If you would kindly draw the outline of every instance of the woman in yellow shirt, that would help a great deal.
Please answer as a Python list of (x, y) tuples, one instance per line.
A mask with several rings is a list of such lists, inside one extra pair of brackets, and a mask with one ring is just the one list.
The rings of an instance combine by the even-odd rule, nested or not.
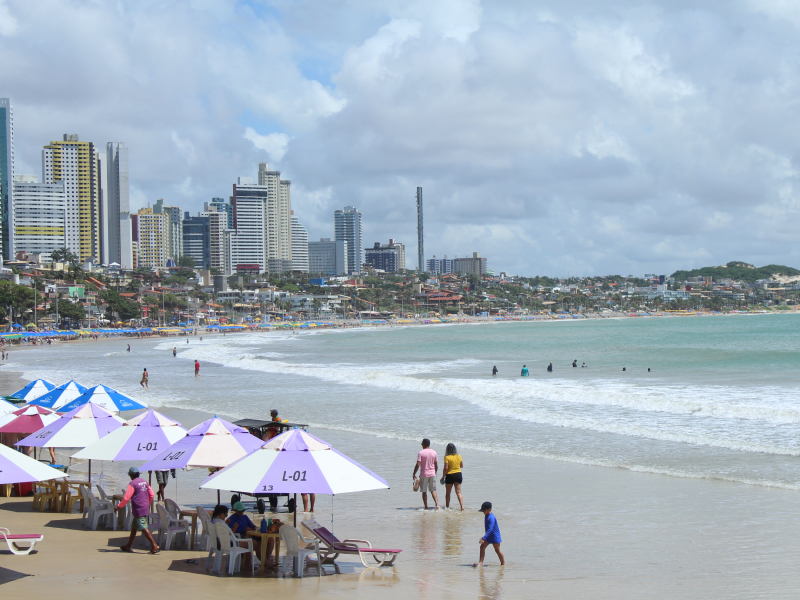
[(464, 510), (463, 499), (461, 491), (463, 462), (462, 458), (458, 453), (456, 447), (453, 443), (449, 443), (446, 448), (443, 471), (443, 478), (446, 489), (445, 506), (449, 508), (451, 489), (455, 486), (456, 495), (460, 504), (462, 512)]

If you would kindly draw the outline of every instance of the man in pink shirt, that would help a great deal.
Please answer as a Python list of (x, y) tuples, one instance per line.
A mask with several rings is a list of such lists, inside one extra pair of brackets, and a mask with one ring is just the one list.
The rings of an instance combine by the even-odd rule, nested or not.
[(160, 550), (148, 528), (148, 517), (151, 504), (155, 495), (152, 489), (146, 481), (140, 477), (138, 468), (132, 466), (127, 473), (131, 480), (121, 502), (114, 509), (115, 513), (130, 502), (133, 516), (130, 538), (127, 545), (121, 547), (121, 551), (132, 553), (132, 547), (137, 531), (141, 531), (151, 545), (150, 554), (157, 554)]
[(438, 468), (438, 460), (437, 453), (430, 448), (430, 442), (427, 438), (422, 440), (422, 449), (419, 453), (415, 467), (412, 476), (415, 481), (417, 479), (416, 474), (419, 469), (420, 473), (420, 488), (425, 509), (428, 509), (427, 492), (430, 491), (435, 503), (435, 508), (439, 510), (438, 497), (436, 491), (436, 479)]

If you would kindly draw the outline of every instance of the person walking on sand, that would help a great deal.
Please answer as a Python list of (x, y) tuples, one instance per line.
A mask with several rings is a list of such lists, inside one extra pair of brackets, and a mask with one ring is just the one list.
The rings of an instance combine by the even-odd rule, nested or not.
[(529, 371), (525, 364), (523, 366), (521, 372), (521, 376), (524, 377), (530, 376), (529, 375)]
[(137, 531), (141, 531), (143, 536), (147, 539), (151, 547), (149, 554), (157, 554), (160, 550), (148, 528), (148, 517), (154, 496), (154, 492), (147, 482), (141, 478), (137, 467), (130, 467), (128, 474), (131, 480), (122, 500), (114, 509), (115, 513), (130, 502), (133, 516), (130, 538), (127, 544), (120, 547), (123, 552), (133, 553), (132, 547)]
[(464, 466), (462, 457), (458, 454), (456, 446), (452, 443), (448, 443), (446, 448), (443, 471), (443, 482), (446, 488), (446, 493), (445, 502), (446, 508), (449, 508), (451, 491), (455, 485), (455, 491), (462, 511), (464, 510), (463, 499), (461, 491), (462, 479), (462, 475), (461, 470)]
[(140, 385), (149, 389), (149, 378), (148, 373), (146, 368), (144, 368), (141, 381), (140, 380)]
[(483, 566), (486, 547), (491, 544), (494, 548), (498, 556), (501, 565), (505, 565), (504, 555), (500, 549), (501, 537), (499, 527), (496, 518), (492, 513), (492, 503), (487, 501), (483, 503), (479, 511), (484, 513), (485, 517), (485, 535), (479, 540), (480, 546), (479, 562), (473, 564), (473, 567)]
[(418, 454), (417, 461), (412, 476), (415, 481), (417, 480), (416, 472), (420, 470), (420, 484), (419, 488), (422, 493), (424, 508), (428, 509), (427, 492), (430, 491), (435, 504), (435, 509), (439, 510), (438, 497), (436, 491), (436, 476), (438, 469), (438, 457), (436, 452), (430, 448), (430, 440), (426, 438), (421, 441), (422, 449)]
[(200, 375), (199, 376), (200, 365), (198, 360), (195, 360), (195, 377), (199, 377)]

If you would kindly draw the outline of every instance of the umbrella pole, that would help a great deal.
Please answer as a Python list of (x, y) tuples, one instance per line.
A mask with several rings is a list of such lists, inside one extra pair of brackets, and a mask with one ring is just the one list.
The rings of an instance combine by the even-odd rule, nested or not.
[(296, 499), (297, 494), (295, 492), (294, 497), (294, 518), (293, 525), (296, 529), (297, 521), (296, 523), (297, 507), (297, 497)]
[(220, 498), (220, 491), (218, 488), (217, 493), (217, 504), (219, 505), (221, 503)]
[(89, 459), (88, 464), (88, 477), (89, 487), (91, 490), (91, 459)]
[[(148, 471), (149, 477), (148, 485), (152, 488), (152, 471)], [(151, 500), (150, 506), (150, 510), (152, 513), (153, 501), (154, 500)], [(155, 498), (155, 495), (152, 497)]]

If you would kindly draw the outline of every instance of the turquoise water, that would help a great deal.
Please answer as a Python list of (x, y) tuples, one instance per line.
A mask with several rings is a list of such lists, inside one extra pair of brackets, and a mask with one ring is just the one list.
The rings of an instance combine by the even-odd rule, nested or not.
[[(616, 319), (559, 322), (499, 323), (320, 331), (215, 335), (186, 339), (135, 341), (133, 353), (124, 352), (127, 341), (99, 341), (13, 353), (11, 368), (20, 368), (28, 378), (45, 376), (59, 383), (74, 376), (85, 386), (103, 382), (152, 404), (190, 408), (243, 417), (266, 417), (270, 408), (279, 408), (282, 417), (329, 428), (401, 439), (431, 438), (435, 443), (453, 442), (467, 448), (690, 477), (714, 478), (795, 489), (800, 481), (800, 399), (797, 392), (800, 370), (800, 315), (759, 315), (753, 316)], [(142, 367), (148, 367), (151, 389), (145, 392), (137, 385)], [(193, 359), (201, 361), (202, 378), (193, 378)], [(523, 363), (530, 367), (531, 377), (518, 376)], [(493, 364), (501, 371), (497, 377), (490, 376)], [(554, 373), (546, 373), (547, 363), (554, 363)], [(172, 346), (178, 347), (178, 358), (172, 358)]]

